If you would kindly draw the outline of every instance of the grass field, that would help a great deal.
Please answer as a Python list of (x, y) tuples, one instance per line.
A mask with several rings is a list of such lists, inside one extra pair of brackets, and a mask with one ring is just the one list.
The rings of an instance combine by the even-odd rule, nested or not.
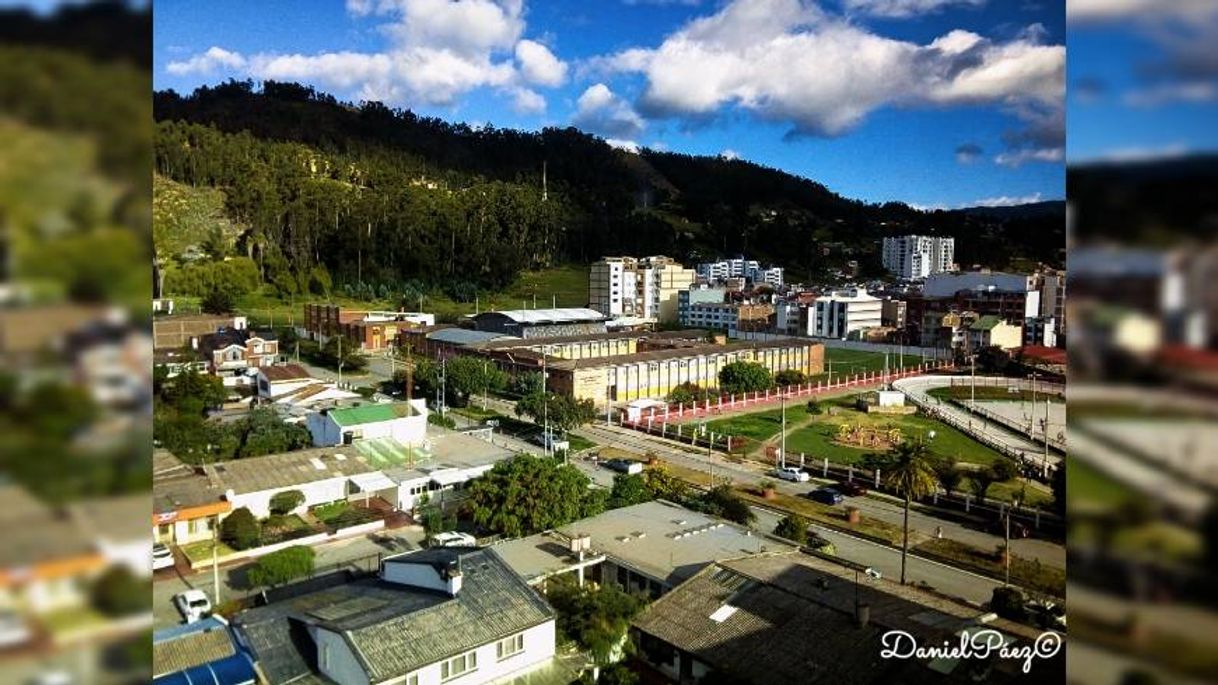
[[(535, 299), (537, 308), (548, 308), (555, 304), (559, 307), (586, 307), (588, 303), (588, 267), (568, 265), (541, 270), (522, 272), (513, 284), (501, 292), (479, 294), (477, 306), (482, 310), (533, 308)], [(242, 296), (236, 302), (237, 313), (246, 315), (252, 324), (281, 326), (298, 325), (303, 316), (303, 308), (306, 303), (327, 300), (319, 296), (302, 296), (287, 300), (281, 299), (270, 286), (264, 286), (260, 291)], [(351, 309), (395, 310), (404, 304), (410, 309), (418, 309), (435, 315), (438, 321), (454, 321), (462, 315), (475, 313), (475, 302), (456, 302), (437, 289), (424, 295), (421, 302), (403, 303), (395, 299), (363, 301), (334, 294), (327, 301)], [(174, 296), (176, 312), (193, 313), (198, 311), (199, 298)]]
[[(1031, 390), (1022, 390), (1018, 392), (1010, 392), (1006, 387), (978, 386), (975, 390), (975, 398), (979, 401), (1036, 401), (1042, 403), (1048, 396), (1055, 402), (1063, 402), (1061, 395), (1047, 395), (1043, 392), (1036, 392), (1034, 398)], [(969, 400), (974, 397), (973, 390), (969, 385), (959, 385), (931, 389), (927, 394), (941, 400)]]
[[(835, 463), (854, 464), (875, 449), (840, 445), (835, 440), (840, 425), (859, 424), (865, 427), (899, 428), (906, 437), (927, 436), (932, 430), (936, 436), (929, 441), (931, 450), (935, 454), (953, 457), (962, 462), (989, 464), (1000, 456), (997, 452), (975, 441), (962, 432), (936, 420), (917, 415), (874, 415), (843, 407), (846, 402), (836, 402), (837, 414), (808, 415), (802, 404), (787, 409), (788, 426), (802, 421), (808, 424), (788, 432), (786, 444), (789, 452), (803, 452), (810, 458), (820, 459), (826, 457)], [(740, 415), (710, 422), (708, 426), (711, 431), (747, 438), (755, 443), (763, 442), (778, 435), (781, 423), (781, 410), (768, 410), (763, 412)]]
[[(843, 374), (850, 375), (874, 371), (883, 371), (885, 367), (885, 354), (881, 353), (825, 347), (826, 373), (810, 377), (811, 382), (826, 381), (830, 380), (830, 369), (834, 379), (841, 379)], [(920, 356), (913, 354), (900, 355), (896, 354), (888, 354), (888, 369), (894, 371), (904, 367), (911, 367), (919, 365), (923, 360)]]
[(1067, 478), (1067, 498), (1071, 505), (1080, 504), (1092, 507), (1108, 508), (1120, 506), (1137, 495), (1127, 487), (1076, 458), (1066, 458)]

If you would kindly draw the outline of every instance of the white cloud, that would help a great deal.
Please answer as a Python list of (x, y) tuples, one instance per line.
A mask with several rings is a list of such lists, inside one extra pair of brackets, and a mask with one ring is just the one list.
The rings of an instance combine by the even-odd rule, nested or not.
[(735, 106), (768, 120), (790, 122), (794, 134), (840, 136), (860, 124), (869, 113), (884, 106), (920, 107), (981, 104), (1005, 106), (1018, 114), (1017, 105), (1034, 102), (1040, 108), (1062, 108), (1065, 84), (1065, 46), (1041, 44), (1039, 31), (1028, 31), (1008, 42), (998, 42), (967, 31), (953, 31), (926, 45), (883, 37), (799, 0), (734, 0), (712, 15), (693, 20), (652, 49), (635, 48), (587, 62), (589, 71), (639, 72), (647, 79), (640, 109), (647, 115), (703, 118)]
[(610, 88), (603, 83), (598, 83), (587, 88), (577, 100), (577, 110), (572, 122), (577, 127), (602, 136), (608, 139), (633, 140), (644, 130), (644, 122), (641, 116), (633, 110), (627, 102), (612, 92)]
[(722, 158), (728, 160), (737, 160), (741, 158), (740, 153), (730, 148), (728, 149), (724, 149), (718, 156)]
[(568, 66), (556, 57), (546, 46), (534, 41), (525, 39), (517, 43), (515, 49), (516, 58), (520, 65), (521, 72), (525, 80), (531, 83), (543, 86), (557, 87), (565, 83)]
[(1066, 4), (1066, 17), (1071, 22), (1106, 22), (1139, 19), (1159, 20), (1170, 17), (1187, 19), (1208, 16), (1218, 12), (1218, 8), (1212, 0), (1172, 0), (1165, 2), (1161, 0), (1070, 0)]
[(1015, 168), (1029, 162), (1042, 162), (1057, 163), (1063, 161), (1065, 157), (1065, 146), (1049, 148), (1029, 148), (1012, 150), (997, 155), (994, 160), (996, 164)]
[(388, 44), (378, 52), (327, 52), (310, 55), (270, 53), (245, 57), (217, 47), (182, 62), (171, 62), (166, 70), (173, 74), (209, 73), (221, 68), (259, 79), (294, 80), (313, 84), (346, 96), (401, 105), (453, 105), (467, 92), (479, 88), (491, 88), (510, 100), (513, 108), (522, 113), (538, 113), (545, 110), (545, 98), (528, 86), (558, 86), (566, 79), (567, 66), (541, 43), (521, 38), (525, 29), (523, 0), (346, 0), (347, 11), (356, 17), (373, 16), (386, 18), (378, 28)]
[(978, 7), (985, 4), (987, 0), (844, 0), (843, 7), (847, 10), (875, 16), (891, 18), (905, 18), (938, 12), (943, 10), (950, 6), (969, 6)]
[(1189, 154), (1193, 151), (1186, 144), (1177, 142), (1158, 147), (1131, 147), (1115, 148), (1090, 157), (1070, 160), (1072, 164), (1119, 163), (1126, 163), (1145, 162), (1179, 158)]
[(1162, 83), (1144, 88), (1130, 90), (1123, 94), (1122, 99), (1125, 104), (1131, 107), (1147, 108), (1176, 103), (1206, 103), (1218, 100), (1218, 83), (1203, 81), (1187, 81)]
[(204, 52), (182, 61), (170, 61), (166, 67), (166, 71), (170, 74), (179, 76), (184, 75), (208, 75), (220, 70), (239, 70), (245, 66), (246, 60), (241, 54), (213, 46)]
[(606, 138), (605, 142), (612, 147), (636, 154), (639, 152), (640, 147), (637, 142), (630, 140), (625, 140), (613, 138)]
[(1042, 194), (1038, 192), (1029, 195), (1021, 196), (1004, 196), (992, 197), (980, 199), (966, 206), (989, 207), (1002, 207), (1013, 206), (1036, 203), (1042, 201)]
[(525, 88), (517, 88), (512, 90), (513, 104), (513, 108), (517, 113), (524, 114), (542, 114), (546, 109), (547, 104), (544, 97), (535, 91)]

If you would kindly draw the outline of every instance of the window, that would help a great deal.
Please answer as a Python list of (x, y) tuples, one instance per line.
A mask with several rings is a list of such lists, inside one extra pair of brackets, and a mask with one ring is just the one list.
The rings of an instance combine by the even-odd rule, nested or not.
[(524, 633), (519, 633), (508, 638), (499, 641), (496, 647), (497, 659), (502, 660), (523, 652), (524, 648)]
[(405, 685), (418, 685), (419, 681), (419, 677), (417, 673), (415, 674), (411, 674), (406, 678)]
[(448, 660), (441, 664), (441, 680), (445, 681), (457, 678), (465, 674), (476, 670), (477, 666), (477, 654), (474, 650)]

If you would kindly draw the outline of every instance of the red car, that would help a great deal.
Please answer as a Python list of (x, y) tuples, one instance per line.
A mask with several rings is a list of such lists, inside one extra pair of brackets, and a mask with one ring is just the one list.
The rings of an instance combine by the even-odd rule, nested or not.
[(845, 496), (861, 496), (867, 493), (869, 490), (858, 481), (842, 481), (834, 487)]

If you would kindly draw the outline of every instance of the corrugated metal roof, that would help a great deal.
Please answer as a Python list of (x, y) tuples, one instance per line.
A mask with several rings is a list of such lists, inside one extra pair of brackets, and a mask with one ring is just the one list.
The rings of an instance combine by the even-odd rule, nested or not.
[(560, 323), (582, 321), (602, 321), (606, 319), (605, 315), (595, 310), (587, 308), (559, 308), (551, 309), (511, 310), (484, 313), (475, 317), (498, 315), (506, 317), (518, 323)]
[(428, 333), (425, 337), (430, 340), (461, 345), (488, 342), (503, 339), (513, 338), (515, 336), (508, 336), (498, 333), (458, 328), (446, 328)]
[(340, 426), (348, 426), (383, 422), (416, 415), (415, 409), (408, 403), (401, 402), (399, 403), (371, 404), (362, 406), (330, 410), (328, 415)]

